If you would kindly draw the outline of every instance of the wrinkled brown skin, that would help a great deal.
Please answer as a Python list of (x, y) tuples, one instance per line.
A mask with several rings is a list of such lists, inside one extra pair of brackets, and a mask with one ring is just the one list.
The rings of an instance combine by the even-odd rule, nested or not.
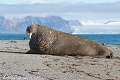
[(43, 54), (60, 55), (73, 55), (90, 56), (103, 56), (107, 58), (111, 58), (113, 55), (112, 51), (108, 49), (108, 48), (101, 44), (97, 42), (83, 37), (77, 36), (70, 34), (54, 30), (50, 28), (36, 24), (31, 24), (33, 25), (28, 26), (26, 30), (27, 32), (28, 30), (28, 33), (32, 32), (32, 34), (29, 44), (30, 50), (26, 53), (32, 53)]

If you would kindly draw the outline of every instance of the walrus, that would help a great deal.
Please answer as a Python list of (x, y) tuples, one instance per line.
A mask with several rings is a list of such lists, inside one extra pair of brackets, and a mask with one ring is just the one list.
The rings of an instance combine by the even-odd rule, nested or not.
[(75, 35), (59, 31), (49, 28), (48, 27), (37, 24), (32, 24), (28, 26), (26, 30), (26, 36), (25, 34), (24, 39), (26, 39), (26, 37), (28, 34), (29, 32), (30, 36), (30, 40), (29, 44), (30, 50), (25, 53), (33, 53), (42, 54), (59, 55), (69, 55), (73, 56), (77, 55), (86, 56), (102, 56), (108, 58), (112, 58), (113, 54), (113, 52), (109, 49), (103, 45), (98, 42), (95, 41), (90, 39)]

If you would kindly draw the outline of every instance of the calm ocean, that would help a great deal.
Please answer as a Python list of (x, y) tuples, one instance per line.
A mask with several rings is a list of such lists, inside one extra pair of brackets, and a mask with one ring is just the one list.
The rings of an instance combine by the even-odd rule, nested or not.
[[(120, 34), (78, 34), (78, 36), (82, 36), (88, 38), (89, 38), (98, 42), (106, 44), (115, 44), (120, 45)], [(25, 34), (0, 34), (0, 40), (23, 40), (23, 38)], [(27, 37), (27, 41), (29, 38), (30, 37)]]

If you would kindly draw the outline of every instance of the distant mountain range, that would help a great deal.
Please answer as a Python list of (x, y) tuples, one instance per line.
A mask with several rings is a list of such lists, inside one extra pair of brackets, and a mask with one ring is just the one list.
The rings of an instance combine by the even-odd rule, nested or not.
[(120, 21), (109, 21), (106, 23), (101, 23), (93, 21), (86, 21), (70, 20), (66, 20), (59, 16), (53, 16), (43, 17), (27, 16), (23, 18), (15, 18), (11, 20), (12, 19), (8, 19), (3, 16), (0, 16), (0, 33), (4, 33), (4, 34), (8, 33), (15, 34), (21, 34), (25, 33), (26, 27), (30, 25), (31, 24), (38, 24), (46, 26), (51, 28), (57, 30), (64, 32), (75, 34), (120, 34)]
[(25, 33), (26, 27), (30, 25), (31, 24), (38, 24), (46, 26), (54, 29), (57, 30), (69, 33), (72, 33), (74, 30), (75, 29), (70, 27), (72, 26), (82, 26), (82, 24), (77, 20), (66, 20), (62, 18), (59, 16), (55, 16), (41, 17), (27, 16), (21, 19), (15, 18), (13, 20), (7, 19), (3, 16), (0, 16), (0, 33), (20, 33), (18, 34), (23, 33)]

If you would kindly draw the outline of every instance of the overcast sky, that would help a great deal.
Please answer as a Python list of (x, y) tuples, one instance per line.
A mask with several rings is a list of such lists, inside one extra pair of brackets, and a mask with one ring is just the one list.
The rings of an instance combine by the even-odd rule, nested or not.
[(15, 4), (28, 3), (26, 2), (33, 3), (37, 3), (35, 2), (39, 3), (37, 2), (42, 3), (53, 3), (66, 2), (72, 2), (70, 3), (80, 2), (93, 3), (98, 3), (111, 2), (120, 1), (118, 0), (1, 0), (0, 3), (7, 4)]
[(120, 20), (120, 0), (1, 0), (0, 3), (0, 16), (4, 16), (10, 18), (29, 16), (31, 15), (34, 16), (47, 16), (51, 15), (60, 16), (64, 18), (64, 19), (79, 20), (90, 20), (105, 21), (112, 20), (117, 21), (115, 20)]

